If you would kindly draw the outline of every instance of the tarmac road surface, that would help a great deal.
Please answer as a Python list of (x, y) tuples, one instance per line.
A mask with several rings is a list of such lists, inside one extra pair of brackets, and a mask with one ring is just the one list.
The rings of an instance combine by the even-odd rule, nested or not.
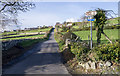
[(34, 50), (39, 50), (37, 51), (31, 55), (29, 56), (25, 59), (5, 70), (3, 74), (69, 74), (66, 68), (61, 61), (61, 57), (59, 53), (58, 52), (58, 45), (54, 38), (54, 32), (55, 31), (51, 32), (49, 39), (49, 40), (46, 41), (41, 44), (42, 43), (38, 43), (37, 47), (34, 48)]

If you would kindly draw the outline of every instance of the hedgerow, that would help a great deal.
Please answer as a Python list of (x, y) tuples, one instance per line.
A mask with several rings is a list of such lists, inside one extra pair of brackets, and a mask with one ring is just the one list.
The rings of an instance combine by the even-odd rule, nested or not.
[(108, 43), (110, 44), (103, 44), (96, 47), (94, 47), (92, 51), (94, 51), (98, 56), (99, 57), (95, 59), (97, 60), (110, 61), (118, 63), (120, 59), (120, 53), (119, 42), (116, 42), (113, 44)]

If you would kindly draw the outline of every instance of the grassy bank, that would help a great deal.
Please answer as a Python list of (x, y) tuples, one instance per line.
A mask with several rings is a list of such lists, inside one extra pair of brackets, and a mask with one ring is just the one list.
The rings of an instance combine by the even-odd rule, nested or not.
[(24, 41), (18, 44), (24, 48), (32, 46), (37, 43), (40, 42), (42, 42), (46, 40), (47, 39), (42, 38), (44, 39), (35, 39)]

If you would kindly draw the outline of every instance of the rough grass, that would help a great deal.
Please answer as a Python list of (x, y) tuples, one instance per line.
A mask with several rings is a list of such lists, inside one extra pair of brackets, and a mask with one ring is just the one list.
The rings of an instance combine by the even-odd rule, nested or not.
[(26, 47), (28, 47), (38, 42), (46, 40), (47, 39), (34, 39), (30, 40), (24, 41), (18, 44), (25, 48)]
[(62, 52), (63, 50), (64, 45), (65, 45), (63, 41), (61, 39), (62, 34), (56, 33), (55, 31), (54, 36), (54, 37), (59, 46), (60, 51)]

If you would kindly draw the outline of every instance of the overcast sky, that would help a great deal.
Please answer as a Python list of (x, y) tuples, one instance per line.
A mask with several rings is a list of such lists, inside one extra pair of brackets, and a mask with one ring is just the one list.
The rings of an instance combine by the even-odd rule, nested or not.
[[(68, 21), (69, 19), (73, 21), (78, 21), (76, 20), (81, 18), (80, 17), (84, 15), (84, 13), (90, 10), (95, 10), (97, 8), (101, 8), (107, 10), (113, 10), (117, 15), (118, 13), (118, 4), (117, 0), (115, 1), (117, 2), (41, 2), (37, 1), (39, 2), (33, 2), (36, 4), (36, 8), (33, 9), (25, 13), (20, 13), (18, 17), (21, 23), (20, 26), (21, 24), (21, 28), (32, 27), (34, 27), (46, 25), (50, 26), (50, 25), (54, 26), (56, 22), (61, 22), (61, 23), (67, 20)], [(114, 0), (110, 0), (108, 1), (112, 1)]]

